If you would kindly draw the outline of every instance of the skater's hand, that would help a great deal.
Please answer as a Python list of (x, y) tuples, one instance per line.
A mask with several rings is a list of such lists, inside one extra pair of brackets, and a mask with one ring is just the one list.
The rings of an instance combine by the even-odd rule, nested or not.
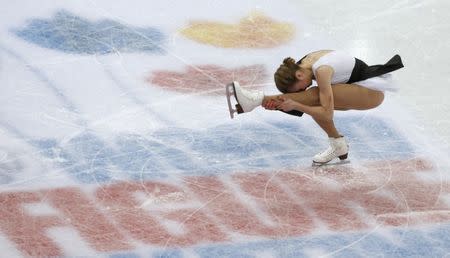
[(281, 102), (282, 101), (277, 101), (273, 99), (271, 99), (263, 103), (263, 107), (268, 110), (275, 110), (279, 107), (278, 106)]
[(298, 103), (290, 99), (282, 97), (279, 97), (279, 98), (282, 102), (278, 105), (278, 109), (279, 109), (283, 111), (288, 112), (293, 110), (297, 108)]

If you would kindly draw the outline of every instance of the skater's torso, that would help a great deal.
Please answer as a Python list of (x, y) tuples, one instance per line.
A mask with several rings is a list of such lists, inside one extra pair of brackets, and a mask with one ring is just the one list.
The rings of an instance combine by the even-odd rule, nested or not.
[(330, 50), (318, 50), (320, 51), (313, 52), (305, 56), (297, 62), (302, 68), (311, 69), (313, 73), (313, 81), (316, 77), (316, 70), (322, 66), (327, 66), (333, 68), (333, 74), (331, 80), (331, 84), (352, 83), (383, 75), (399, 69), (403, 67), (401, 58), (397, 55), (392, 58), (384, 65), (379, 65), (369, 66), (364, 62), (342, 51)]
[(330, 67), (334, 70), (331, 80), (332, 84), (346, 83), (350, 79), (355, 63), (355, 58), (348, 54), (344, 52), (332, 50), (320, 50), (309, 54), (302, 58), (298, 63), (303, 68), (311, 69), (313, 73), (313, 78), (315, 81), (316, 75), (316, 70), (321, 66), (325, 65)]

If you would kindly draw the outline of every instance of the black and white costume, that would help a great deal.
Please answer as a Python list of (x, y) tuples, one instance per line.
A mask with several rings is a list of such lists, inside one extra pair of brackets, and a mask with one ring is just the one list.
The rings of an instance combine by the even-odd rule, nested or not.
[[(321, 66), (326, 65), (331, 67), (334, 69), (334, 73), (332, 77), (331, 84), (340, 84), (345, 83), (349, 84), (353, 83), (370, 89), (381, 91), (396, 91), (397, 87), (393, 81), (391, 72), (399, 69), (403, 67), (403, 64), (400, 56), (396, 55), (389, 60), (386, 64), (368, 66), (365, 62), (350, 55), (342, 51), (332, 51), (320, 57), (316, 62), (313, 63), (312, 68), (314, 75), (316, 75), (316, 70)], [(298, 62), (299, 65), (306, 56)]]
[[(386, 64), (368, 66), (365, 62), (342, 51), (332, 51), (327, 53), (314, 62), (312, 66), (312, 70), (316, 79), (316, 70), (321, 66), (326, 65), (332, 67), (334, 71), (331, 81), (331, 84), (352, 84), (352, 83), (374, 90), (383, 91), (397, 91), (397, 87), (392, 78), (392, 72), (401, 68), (404, 67), (400, 56), (396, 55), (389, 60)], [(294, 110), (284, 113), (297, 116), (302, 116), (303, 112)], [(299, 64), (308, 56), (305, 56), (296, 63)]]

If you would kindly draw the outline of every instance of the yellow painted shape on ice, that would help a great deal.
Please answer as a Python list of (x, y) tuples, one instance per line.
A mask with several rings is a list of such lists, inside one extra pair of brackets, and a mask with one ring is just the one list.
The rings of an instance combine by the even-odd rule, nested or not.
[(181, 33), (188, 38), (197, 42), (225, 48), (272, 48), (283, 44), (289, 41), (294, 37), (295, 31), (295, 26), (289, 23), (278, 22), (258, 12), (253, 12), (248, 16), (240, 20), (238, 24), (228, 24), (216, 22), (202, 21), (192, 21), (188, 27), (181, 30)]

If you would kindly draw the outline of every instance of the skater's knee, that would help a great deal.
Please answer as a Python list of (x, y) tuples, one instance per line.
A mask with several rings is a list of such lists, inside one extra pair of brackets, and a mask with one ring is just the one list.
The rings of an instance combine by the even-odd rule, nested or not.
[(384, 99), (385, 96), (383, 92), (380, 92), (379, 95), (378, 99), (377, 106), (381, 105), (383, 103)]
[(370, 99), (372, 100), (371, 102), (371, 106), (368, 108), (373, 108), (377, 107), (382, 104), (382, 103), (384, 100), (384, 93), (380, 91), (376, 91), (371, 94), (372, 95)]

